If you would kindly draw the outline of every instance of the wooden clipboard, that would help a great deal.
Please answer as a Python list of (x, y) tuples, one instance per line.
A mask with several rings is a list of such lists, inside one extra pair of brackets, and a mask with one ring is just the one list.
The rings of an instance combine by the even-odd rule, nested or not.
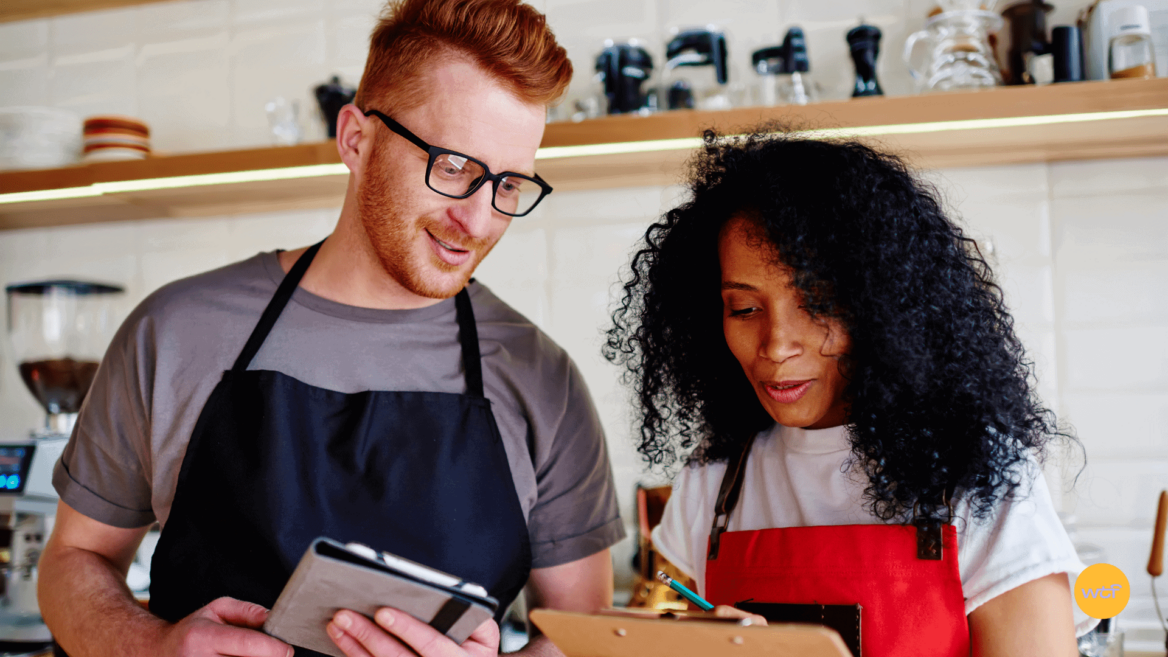
[(530, 617), (537, 627), (568, 657), (852, 657), (837, 632), (821, 626), (802, 624), (782, 624), (766, 626), (742, 626), (732, 622), (671, 619), (598, 614), (594, 615), (539, 609), (531, 612)]

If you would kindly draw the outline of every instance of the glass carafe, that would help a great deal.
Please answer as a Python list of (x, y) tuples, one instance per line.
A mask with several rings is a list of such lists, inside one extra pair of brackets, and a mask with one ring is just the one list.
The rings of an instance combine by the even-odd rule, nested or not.
[(1002, 76), (988, 40), (989, 35), (998, 31), (1003, 25), (1002, 17), (992, 12), (981, 10), (959, 10), (939, 13), (928, 20), (924, 30), (912, 34), (905, 42), (904, 59), (917, 83), (918, 91), (941, 91), (984, 88), (1002, 85)]

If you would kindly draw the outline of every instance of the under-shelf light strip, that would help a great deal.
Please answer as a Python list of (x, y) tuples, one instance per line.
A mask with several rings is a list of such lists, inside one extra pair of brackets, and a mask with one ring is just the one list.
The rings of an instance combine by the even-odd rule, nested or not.
[[(0, 204), (93, 197), (101, 195), (188, 187), (320, 177), (349, 174), (348, 168), (342, 163), (221, 173), (97, 183), (81, 187), (0, 194)], [(798, 132), (798, 136), (821, 139), (865, 137), (1063, 124), (1162, 116), (1168, 116), (1168, 108), (1157, 109), (969, 120), (821, 129)], [(702, 138), (683, 138), (659, 140), (540, 148), (536, 155), (536, 160), (694, 149), (701, 146)], [(734, 139), (742, 135), (730, 135), (723, 139)]]

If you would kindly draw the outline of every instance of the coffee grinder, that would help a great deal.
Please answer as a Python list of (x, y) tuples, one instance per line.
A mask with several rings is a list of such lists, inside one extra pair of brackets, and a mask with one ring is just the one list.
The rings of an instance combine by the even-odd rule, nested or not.
[(609, 40), (597, 58), (595, 66), (598, 80), (603, 84), (608, 114), (639, 113), (648, 113), (656, 109), (656, 96), (641, 87), (649, 81), (653, 68), (653, 62), (650, 53), (635, 40), (624, 43), (616, 43)]
[(861, 21), (860, 25), (848, 31), (846, 38), (854, 64), (855, 76), (852, 97), (882, 96), (883, 92), (877, 78), (876, 67), (882, 33), (877, 27), (865, 24)]
[(0, 652), (18, 652), (51, 642), (48, 629), (42, 622), (36, 597), (37, 563), (52, 527), (58, 498), (52, 484), (52, 471), (72, 432), (80, 407), (89, 389), (110, 339), (120, 323), (124, 289), (118, 286), (71, 280), (50, 280), (7, 286), (7, 330), (22, 380), (47, 413), (44, 425), (32, 431), (26, 441), (0, 443), (0, 495), (10, 497), (9, 529), (11, 533), (10, 559), (5, 570), (5, 592), (0, 604)]

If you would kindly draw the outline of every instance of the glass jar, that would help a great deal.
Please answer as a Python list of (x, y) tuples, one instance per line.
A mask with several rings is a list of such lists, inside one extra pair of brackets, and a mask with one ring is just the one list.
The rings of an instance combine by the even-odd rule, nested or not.
[(1109, 73), (1111, 79), (1152, 78), (1156, 76), (1154, 55), (1148, 11), (1145, 7), (1138, 5), (1115, 10), (1110, 16), (1110, 22), (1114, 27), (1110, 40), (1109, 53)]

